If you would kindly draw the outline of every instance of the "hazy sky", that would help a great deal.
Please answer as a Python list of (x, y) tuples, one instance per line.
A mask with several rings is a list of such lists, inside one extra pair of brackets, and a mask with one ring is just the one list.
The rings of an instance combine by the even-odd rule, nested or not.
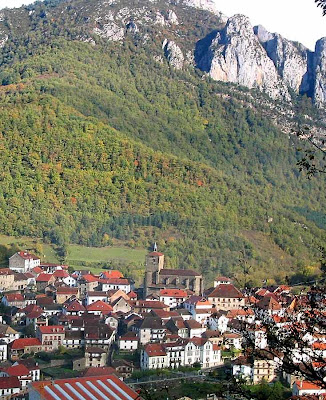
[[(244, 14), (250, 17), (251, 21), (254, 25), (261, 24), (267, 29), (272, 32), (277, 32), (288, 39), (297, 40), (313, 50), (316, 40), (322, 37), (326, 36), (326, 15), (323, 19), (321, 9), (317, 8), (313, 0), (219, 0), (215, 0), (218, 9), (228, 16), (238, 13)], [(18, 7), (23, 4), (31, 3), (33, 1), (27, 0), (0, 0), (0, 9), (6, 7)]]

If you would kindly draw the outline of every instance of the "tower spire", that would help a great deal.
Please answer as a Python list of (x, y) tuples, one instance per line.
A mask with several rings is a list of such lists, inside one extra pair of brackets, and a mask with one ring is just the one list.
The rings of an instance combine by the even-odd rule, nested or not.
[(156, 252), (157, 252), (157, 243), (155, 242), (153, 247), (153, 251)]

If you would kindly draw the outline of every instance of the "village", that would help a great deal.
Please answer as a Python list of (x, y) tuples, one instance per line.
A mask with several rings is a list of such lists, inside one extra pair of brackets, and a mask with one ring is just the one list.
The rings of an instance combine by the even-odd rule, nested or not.
[[(250, 293), (238, 287), (227, 277), (219, 276), (212, 282), (204, 282), (202, 275), (194, 270), (165, 268), (164, 254), (159, 252), (155, 244), (153, 251), (146, 256), (146, 267), (143, 286), (136, 288), (133, 281), (125, 277), (117, 270), (103, 270), (98, 276), (86, 270), (70, 270), (67, 265), (43, 263), (40, 258), (26, 251), (20, 251), (10, 257), (8, 268), (0, 269), (1, 310), (0, 339), (0, 399), (76, 398), (76, 390), (84, 394), (95, 393), (95, 398), (103, 398), (105, 391), (126, 394), (117, 398), (137, 398), (138, 394), (125, 384), (134, 376), (153, 370), (181, 370), (186, 367), (203, 373), (228, 369), (233, 378), (237, 377), (251, 384), (281, 380), (291, 388), (293, 398), (302, 398), (306, 395), (318, 396), (326, 395), (326, 389), (296, 373), (286, 373), (282, 367), (284, 354), (276, 355), (268, 351), (270, 345), (264, 322), (269, 319), (278, 326), (290, 329), (288, 315), (296, 315), (301, 312), (290, 286), (284, 285), (255, 288)], [(316, 352), (321, 361), (326, 359), (326, 332), (308, 333), (304, 355), (299, 347), (291, 356), (293, 363), (312, 363)], [(248, 352), (248, 340), (253, 341), (256, 352)], [(325, 368), (319, 364), (316, 368)]]

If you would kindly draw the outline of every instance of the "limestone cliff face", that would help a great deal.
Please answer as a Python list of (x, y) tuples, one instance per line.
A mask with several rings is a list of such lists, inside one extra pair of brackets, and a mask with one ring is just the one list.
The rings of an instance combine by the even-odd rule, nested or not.
[(256, 26), (254, 31), (261, 44), (263, 45), (268, 55), (271, 59), (284, 83), (297, 93), (304, 93), (309, 91), (309, 57), (310, 53), (309, 50), (299, 43), (295, 43), (284, 38), (280, 35), (276, 33), (269, 33), (261, 26)]
[(316, 104), (320, 106), (322, 105), (326, 106), (326, 38), (321, 38), (316, 44), (314, 56), (314, 100)]
[(236, 15), (228, 20), (224, 29), (217, 32), (215, 37), (212, 40), (206, 52), (202, 52), (202, 58), (197, 60), (199, 68), (206, 70), (213, 79), (228, 82), (238, 83), (249, 88), (257, 88), (265, 92), (275, 99), (277, 98), (290, 99), (287, 87), (281, 79), (273, 62), (259, 41), (248, 18), (242, 15)]
[[(71, 26), (71, 36), (95, 46), (102, 41), (115, 42), (115, 47), (127, 40), (133, 40), (137, 46), (142, 46), (158, 63), (167, 63), (175, 69), (182, 69), (196, 67), (205, 72), (213, 79), (233, 83), (260, 90), (268, 94), (271, 98), (291, 101), (292, 94), (309, 94), (317, 106), (326, 108), (326, 38), (318, 40), (314, 53), (299, 43), (288, 40), (277, 33), (270, 33), (261, 26), (253, 27), (247, 17), (239, 15), (228, 18), (218, 11), (215, 0), (131, 0), (127, 3), (121, 0), (93, 0), (89, 2), (78, 0), (70, 0), (69, 5), (60, 1), (56, 7), (50, 7), (43, 16), (51, 21), (65, 20), (66, 26)], [(0, 13), (0, 51), (23, 28), (15, 22), (16, 11), (4, 10)], [(37, 20), (32, 5), (31, 8), (21, 7), (17, 21), (25, 20), (25, 35)]]
[(166, 38), (163, 43), (162, 47), (164, 51), (166, 57), (170, 65), (177, 69), (182, 69), (184, 62), (185, 59), (181, 49), (180, 48), (174, 41), (168, 41)]

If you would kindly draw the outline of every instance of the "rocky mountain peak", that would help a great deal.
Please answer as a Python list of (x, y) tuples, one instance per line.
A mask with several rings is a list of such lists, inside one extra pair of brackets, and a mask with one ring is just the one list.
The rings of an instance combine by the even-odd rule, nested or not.
[(207, 73), (213, 79), (259, 89), (275, 99), (291, 100), (290, 93), (307, 94), (312, 97), (317, 106), (326, 106), (326, 60), (325, 38), (317, 42), (314, 53), (299, 43), (288, 40), (277, 33), (271, 33), (260, 25), (253, 27), (248, 17), (238, 14), (228, 18), (218, 11), (214, 0), (130, 0), (126, 4), (125, 0), (57, 1), (49, 5), (37, 2), (33, 5), (14, 11), (6, 10), (0, 17), (0, 48), (4, 47), (8, 41), (15, 40), (15, 36), (23, 27), (14, 24), (15, 15), (24, 21), (24, 29), (34, 29), (37, 18), (47, 21), (47, 26), (51, 28), (51, 21), (61, 21), (71, 28), (72, 38), (95, 44), (100, 40), (119, 42), (132, 38), (138, 41), (137, 45), (148, 46), (148, 50), (155, 60), (166, 60), (172, 67), (179, 69), (194, 66)]
[(224, 28), (216, 33), (215, 37), (211, 41), (206, 51), (198, 62), (198, 67), (209, 73), (213, 79), (236, 83), (251, 88), (257, 88), (262, 90), (269, 94), (272, 98), (285, 98), (289, 101), (289, 94), (287, 89), (279, 77), (273, 62), (268, 56), (264, 48), (260, 43), (248, 18), (242, 15), (235, 15), (228, 20)]

